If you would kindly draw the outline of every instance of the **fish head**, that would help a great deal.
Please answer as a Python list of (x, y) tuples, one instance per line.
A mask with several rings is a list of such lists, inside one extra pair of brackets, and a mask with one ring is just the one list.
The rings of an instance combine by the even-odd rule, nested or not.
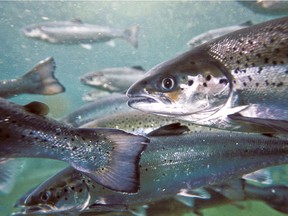
[(145, 74), (145, 77), (134, 84), (128, 89), (127, 94), (130, 99), (128, 105), (136, 109), (156, 114), (170, 116), (183, 116), (206, 112), (210, 113), (221, 108), (228, 100), (230, 92), (230, 84), (229, 80), (219, 67), (215, 61), (209, 60), (209, 57), (198, 55), (192, 55), (188, 52), (161, 64), (153, 68)]
[(46, 34), (45, 31), (43, 31), (42, 27), (38, 25), (30, 25), (32, 26), (28, 26), (21, 29), (21, 33), (27, 37), (34, 38), (36, 39), (49, 41), (53, 43), (57, 42), (55, 41)]
[[(90, 199), (90, 194), (87, 186), (85, 182), (79, 179), (74, 179), (73, 175), (68, 178), (61, 179), (59, 175), (53, 178), (53, 177), (37, 187), (36, 188), (19, 199), (15, 206), (21, 208), (21, 214), (50, 214), (62, 212), (79, 212), (87, 207), (89, 203)], [(70, 179), (70, 181), (66, 180)]]
[(84, 76), (80, 78), (81, 83), (88, 85), (95, 86), (100, 86), (107, 82), (106, 78), (104, 74), (105, 73), (99, 72), (95, 73), (91, 73), (87, 74)]

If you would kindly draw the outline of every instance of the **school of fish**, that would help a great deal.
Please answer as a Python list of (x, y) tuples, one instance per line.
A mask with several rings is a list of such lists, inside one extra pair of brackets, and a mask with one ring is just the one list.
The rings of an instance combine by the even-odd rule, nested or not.
[[(67, 167), (29, 190), (15, 201), (13, 216), (32, 215), (99, 215), (109, 213), (117, 215), (157, 215), (160, 211), (168, 214), (172, 211), (170, 203), (176, 205), (181, 204), (183, 208), (202, 216), (202, 209), (249, 200), (261, 201), (280, 213), (288, 214), (288, 186), (272, 178), (273, 166), (283, 166), (288, 163), (288, 97), (286, 93), (288, 89), (288, 16), (253, 25), (250, 21), (239, 25), (211, 30), (192, 39), (187, 43), (190, 47), (188, 51), (162, 63), (145, 72), (141, 66), (125, 67), (111, 67), (84, 74), (78, 82), (97, 89), (83, 96), (84, 100), (93, 101), (58, 119), (49, 118), (49, 106), (36, 100), (23, 106), (9, 100), (13, 97), (19, 97), (23, 94), (55, 95), (64, 92), (65, 88), (54, 75), (56, 66), (53, 56), (41, 61), (22, 77), (0, 80), (0, 193), (9, 194), (22, 170), (24, 162), (17, 158), (43, 158), (63, 161), (67, 163)], [(87, 49), (92, 49), (91, 44), (121, 39), (128, 41), (133, 47), (138, 48), (138, 24), (126, 29), (86, 24), (77, 19), (70, 21), (58, 21), (29, 25), (20, 30), (24, 36), (45, 41), (59, 46), (77, 44)]]

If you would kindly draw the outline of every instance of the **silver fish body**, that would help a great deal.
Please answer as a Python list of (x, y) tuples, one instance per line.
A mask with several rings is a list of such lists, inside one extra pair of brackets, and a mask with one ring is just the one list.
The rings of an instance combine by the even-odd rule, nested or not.
[(119, 113), (124, 112), (128, 110), (132, 110), (127, 104), (128, 97), (125, 95), (115, 93), (108, 96), (84, 105), (78, 109), (62, 118), (61, 121), (72, 126), (77, 127), (92, 121), (96, 119), (103, 118), (107, 116), (109, 116), (115, 113)]
[[(288, 116), (287, 108), (288, 100), (287, 90), (288, 80), (288, 64), (287, 60), (288, 42), (288, 18), (284, 17), (249, 27), (226, 35), (199, 46), (181, 55), (156, 66), (146, 73), (145, 77), (131, 86), (127, 93), (130, 98), (129, 105), (134, 108), (155, 114), (171, 116), (201, 124), (228, 129), (250, 131), (249, 125), (268, 126), (270, 119), (280, 120), (266, 130), (269, 132), (274, 126), (283, 124), (281, 131), (286, 133)], [(232, 115), (237, 113), (247, 118), (245, 120), (238, 118), (243, 124), (239, 123), (226, 116)], [(264, 122), (256, 123), (260, 119), (268, 121)], [(265, 131), (266, 129), (255, 130), (259, 132)]]
[(98, 89), (103, 90), (110, 92), (119, 92), (123, 93), (127, 91), (130, 86), (135, 82), (144, 76), (144, 72), (145, 72), (142, 68), (136, 67), (119, 67), (115, 68), (107, 68), (97, 71), (88, 73), (82, 76), (80, 79), (82, 83), (87, 85), (92, 86)]
[(54, 58), (50, 57), (42, 61), (41, 61), (36, 65), (28, 72), (20, 78), (8, 80), (0, 80), (0, 97), (8, 98), (22, 94), (34, 94), (51, 95), (60, 93), (65, 91), (64, 86), (55, 78), (54, 73), (56, 68)]
[[(23, 107), (8, 101), (4, 99), (0, 99), (0, 157), (5, 158), (26, 157), (47, 158), (61, 160), (67, 162), (76, 169), (86, 174), (99, 183), (115, 190), (130, 192), (134, 192), (138, 190), (139, 184), (139, 175), (138, 164), (141, 153), (148, 142), (147, 138), (126, 133), (126, 132), (114, 129), (81, 129), (73, 128), (52, 119), (49, 119), (43, 116), (44, 112), (42, 113), (33, 106), (28, 106)], [(125, 168), (125, 174), (122, 173)]]
[[(129, 206), (145, 204), (166, 198), (170, 198), (177, 195), (187, 197), (191, 197), (194, 189), (205, 186), (222, 183), (259, 169), (265, 167), (288, 162), (288, 143), (287, 138), (280, 138), (264, 136), (259, 134), (249, 134), (222, 131), (218, 133), (209, 133), (197, 134), (191, 133), (177, 136), (151, 137), (151, 141), (141, 158), (140, 166), (141, 174), (141, 187), (137, 194), (129, 194), (117, 193), (98, 185), (90, 179), (71, 167), (67, 168), (57, 175), (42, 184), (29, 194), (25, 200), (17, 205), (22, 208), (22, 213), (51, 213), (59, 211), (65, 206), (65, 211), (71, 211), (76, 212), (75, 203), (79, 205), (78, 211), (88, 210), (98, 212), (114, 206), (121, 210), (127, 210)], [(43, 199), (42, 194), (51, 195)], [(57, 198), (55, 191), (59, 192), (60, 196)], [(75, 185), (83, 189), (79, 191)], [(67, 199), (67, 203), (62, 201)]]
[(210, 30), (195, 37), (194, 37), (187, 43), (190, 48), (191, 46), (191, 48), (202, 44), (211, 40), (219, 37), (232, 32), (248, 27), (252, 25), (252, 21), (248, 21), (239, 25), (223, 27), (224, 28), (219, 28)]
[(75, 20), (73, 21), (53, 22), (49, 22), (31, 25), (26, 27), (22, 29), (22, 33), (27, 37), (39, 39), (51, 43), (76, 44), (90, 44), (96, 42), (106, 42), (116, 38), (121, 38), (127, 40), (133, 47), (137, 48), (138, 44), (137, 38), (138, 34), (139, 26), (133, 26), (129, 29), (125, 30), (89, 24), (86, 24), (79, 20)]

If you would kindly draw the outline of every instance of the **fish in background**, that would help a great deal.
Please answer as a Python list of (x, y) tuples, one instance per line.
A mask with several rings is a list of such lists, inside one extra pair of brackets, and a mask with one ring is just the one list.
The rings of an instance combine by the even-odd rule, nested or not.
[(8, 80), (0, 80), (0, 97), (4, 98), (8, 98), (16, 96), (20, 94), (31, 94), (52, 95), (57, 94), (65, 91), (64, 87), (54, 76), (55, 69), (56, 67), (54, 59), (50, 57), (42, 61), (41, 61), (36, 65), (28, 72), (20, 78)]
[(97, 89), (104, 91), (125, 93), (130, 86), (135, 82), (140, 79), (144, 76), (145, 70), (140, 66), (134, 66), (132, 67), (123, 67), (107, 68), (97, 71), (88, 73), (84, 75), (80, 78), (81, 83), (91, 86), (95, 87)]
[(90, 103), (85, 104), (76, 110), (60, 119), (63, 123), (76, 127), (78, 127), (84, 124), (92, 121), (96, 119), (105, 118), (103, 117), (109, 116), (115, 113), (119, 113), (119, 114), (128, 110), (132, 110), (132, 108), (127, 105), (128, 98), (127, 96), (122, 94), (115, 93), (105, 97), (104, 97)]
[(82, 100), (86, 102), (92, 102), (96, 100), (104, 98), (110, 95), (112, 93), (110, 93), (106, 91), (96, 90), (91, 90), (93, 91), (85, 92), (82, 96)]
[(25, 106), (21, 106), (0, 98), (0, 158), (30, 157), (55, 159), (67, 162), (73, 167), (89, 176), (97, 182), (114, 190), (126, 192), (136, 192), (139, 188), (139, 170), (138, 166), (140, 155), (145, 148), (149, 140), (145, 137), (133, 135), (117, 129), (80, 129), (70, 127), (53, 119), (49, 119), (45, 116), (48, 112), (48, 106), (39, 102), (33, 102)]
[(288, 48), (288, 16), (255, 25), (236, 31), (213, 40), (194, 48), (189, 51), (156, 66), (146, 73), (144, 77), (131, 86), (127, 92), (130, 99), (128, 104), (133, 108), (155, 114), (173, 117), (179, 119), (193, 122), (197, 124), (231, 130), (266, 133), (288, 133), (288, 111), (287, 107), (288, 101), (288, 62), (287, 58)]
[(288, 9), (288, 3), (287, 1), (279, 0), (263, 0), (245, 1), (240, 1), (238, 0), (239, 3), (247, 7), (256, 13), (259, 13), (273, 15), (279, 16), (280, 15), (287, 15)]
[(208, 31), (197, 36), (192, 38), (187, 44), (188, 46), (192, 48), (196, 46), (200, 45), (206, 42), (224, 35), (234, 31), (248, 27), (253, 25), (251, 21), (247, 21), (239, 25), (230, 26), (214, 29)]
[[(262, 201), (272, 208), (282, 213), (287, 214), (288, 212), (287, 206), (288, 204), (288, 187), (284, 185), (279, 185), (275, 184), (269, 185), (256, 185), (246, 180), (242, 179), (237, 179), (220, 185), (202, 188), (209, 193), (211, 197), (208, 199), (203, 199), (195, 197), (188, 197), (185, 199), (180, 200), (174, 199), (165, 200), (149, 204), (149, 206), (146, 210), (146, 215), (159, 215), (165, 213), (169, 215), (169, 213), (179, 209), (183, 209), (187, 213), (193, 211), (197, 215), (203, 215), (202, 210), (209, 208), (213, 208), (229, 204), (235, 205), (236, 207), (240, 207), (242, 201)], [(183, 203), (184, 205), (179, 204)]]
[(81, 20), (76, 19), (71, 21), (48, 22), (37, 24), (35, 24), (22, 28), (21, 31), (26, 37), (33, 38), (45, 41), (50, 43), (57, 44), (82, 44), (85, 49), (91, 49), (91, 43), (107, 42), (114, 39), (119, 38), (123, 39), (129, 42), (134, 48), (138, 48), (138, 42), (137, 38), (138, 36), (139, 26), (136, 25), (124, 30), (123, 29), (111, 28), (106, 26), (102, 26), (83, 23)]
[(71, 167), (66, 168), (40, 185), (35, 189), (24, 195), (16, 205), (22, 214), (38, 214), (69, 213), (78, 214), (79, 212), (88, 211), (99, 213), (103, 211), (128, 211), (130, 206), (141, 205), (177, 196), (179, 198), (186, 198), (197, 197), (205, 199), (211, 198), (209, 194), (198, 188), (223, 183), (236, 178), (240, 178), (245, 174), (252, 172), (259, 169), (278, 164), (283, 164), (288, 162), (288, 144), (287, 137), (271, 137), (258, 134), (233, 132), (221, 130), (217, 133), (185, 133), (185, 127), (181, 126), (171, 130), (170, 135), (163, 136), (156, 133), (146, 135), (150, 138), (150, 142), (141, 158), (140, 165), (140, 176), (141, 188), (137, 193), (133, 194), (118, 193), (110, 190), (99, 185), (89, 178)]

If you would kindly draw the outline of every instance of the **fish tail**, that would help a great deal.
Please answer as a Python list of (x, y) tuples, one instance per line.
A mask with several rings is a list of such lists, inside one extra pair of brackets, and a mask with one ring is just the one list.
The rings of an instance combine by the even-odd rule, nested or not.
[[(130, 193), (138, 192), (140, 183), (139, 172), (139, 162), (142, 151), (146, 148), (146, 144), (150, 141), (145, 137), (128, 133), (121, 130), (113, 129), (93, 129), (83, 128), (81, 129), (77, 129), (77, 133), (80, 133), (82, 137), (90, 137), (90, 140), (94, 140), (99, 134), (106, 139), (106, 143), (109, 143), (109, 151), (105, 150), (101, 156), (101, 161), (96, 162), (97, 158), (95, 160), (89, 161), (88, 165), (86, 160), (84, 163), (80, 161), (81, 169), (76, 163), (73, 167), (84, 173), (98, 183), (112, 190)], [(90, 152), (92, 157), (88, 158), (93, 158), (97, 153), (99, 156), (101, 145), (95, 143), (94, 149)]]
[(124, 32), (124, 36), (129, 43), (135, 48), (139, 47), (138, 46), (138, 37), (139, 27), (140, 26), (136, 25), (131, 27), (130, 28), (125, 30)]
[(54, 76), (55, 69), (56, 67), (54, 59), (50, 57), (40, 62), (31, 70), (22, 77), (23, 82), (26, 83), (31, 84), (31, 88), (28, 93), (36, 94), (51, 95), (60, 93), (65, 91), (64, 87)]

